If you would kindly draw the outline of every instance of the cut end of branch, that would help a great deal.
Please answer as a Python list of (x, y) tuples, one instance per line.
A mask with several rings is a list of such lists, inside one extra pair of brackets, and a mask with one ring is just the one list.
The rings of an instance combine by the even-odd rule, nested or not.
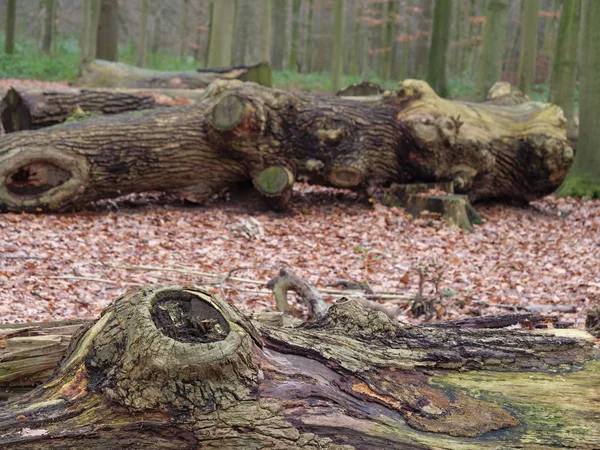
[(286, 167), (281, 165), (266, 167), (257, 175), (253, 178), (253, 184), (260, 193), (268, 197), (278, 196), (293, 186), (294, 180), (294, 173)]
[(211, 123), (214, 128), (220, 131), (228, 131), (233, 129), (243, 122), (246, 112), (246, 105), (240, 96), (232, 94), (223, 97), (216, 103), (212, 111), (211, 118)]

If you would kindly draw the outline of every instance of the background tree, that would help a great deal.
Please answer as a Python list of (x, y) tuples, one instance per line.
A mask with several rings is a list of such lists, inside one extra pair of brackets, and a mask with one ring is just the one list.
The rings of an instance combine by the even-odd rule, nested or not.
[(83, 4), (82, 16), (82, 26), (80, 38), (80, 73), (84, 66), (94, 60), (96, 56), (98, 29), (98, 24), (100, 13), (100, 0), (85, 0)]
[(415, 75), (418, 77), (424, 77), (427, 72), (427, 68), (433, 18), (434, 0), (419, 0), (418, 4), (421, 12), (418, 22), (417, 21), (418, 26), (415, 38), (416, 39), (415, 58)]
[(146, 67), (147, 51), (148, 22), (149, 10), (149, 4), (150, 0), (142, 0), (142, 6), (140, 22), (140, 36), (138, 52), (138, 56), (137, 65), (141, 67)]
[(292, 22), (291, 43), (290, 54), (288, 66), (288, 69), (293, 72), (298, 72), (298, 47), (299, 35), (300, 7), (301, 5), (300, 0), (293, 0), (292, 17)]
[(380, 75), (383, 80), (389, 79), (391, 74), (392, 64), (395, 46), (395, 36), (396, 10), (396, 0), (392, 0), (387, 3), (387, 13), (385, 17), (383, 40), (382, 45), (383, 45), (383, 49)]
[(263, 0), (262, 30), (261, 43), (261, 55), (260, 57), (261, 61), (271, 61), (271, 53), (272, 31), (272, 0)]
[(118, 44), (119, 38), (118, 34), (119, 28), (119, 0), (100, 0), (100, 13), (98, 23), (96, 50), (96, 58), (112, 61), (117, 61), (118, 55)]
[(8, 0), (6, 12), (6, 18), (5, 41), (5, 51), (8, 55), (14, 53), (15, 45), (16, 23), (16, 0)]
[(538, 16), (540, 8), (540, 0), (526, 0), (523, 4), (522, 33), (517, 85), (519, 89), (526, 94), (531, 95), (535, 79), (537, 54), (538, 24)]
[(286, 35), (287, 25), (288, 4), (288, 0), (274, 0), (273, 5), (273, 40), (271, 60), (274, 70), (283, 70), (287, 43)]
[(581, 6), (581, 0), (564, 0), (559, 27), (558, 37), (552, 73), (551, 86), (549, 96), (549, 101), (556, 104), (562, 108), (567, 119), (569, 130), (572, 134), (574, 127), (574, 98), (576, 85), (576, 81), (578, 53), (578, 40)]
[(593, 0), (588, 2), (583, 27), (583, 52), (581, 60), (580, 89), (580, 130), (577, 151), (574, 163), (565, 181), (559, 190), (559, 195), (566, 196), (586, 196), (600, 198), (600, 132), (600, 79), (598, 75), (600, 71), (600, 53), (597, 49), (600, 45), (600, 1)]
[(334, 39), (332, 61), (331, 71), (332, 73), (332, 92), (334, 93), (341, 89), (341, 85), (343, 72), (344, 52), (344, 4), (344, 0), (335, 0), (334, 11)]
[(476, 101), (483, 101), (485, 98), (490, 87), (496, 82), (500, 80), (503, 64), (505, 43), (510, 9), (510, 0), (488, 0), (487, 5), (485, 31), (483, 44), (483, 48), (479, 65), (474, 96)]
[(180, 49), (179, 53), (180, 63), (184, 60), (187, 47), (188, 31), (188, 22), (189, 4), (189, 0), (182, 0), (181, 10), (180, 41)]
[(439, 96), (445, 97), (448, 95), (447, 78), (447, 58), (450, 36), (452, 17), (452, 0), (436, 0), (434, 14), (434, 22), (433, 29), (427, 74), (427, 81)]
[(312, 70), (312, 47), (313, 41), (312, 37), (313, 15), (313, 0), (309, 0), (308, 5), (308, 13), (306, 31), (306, 36), (304, 48), (304, 56), (303, 73), (310, 73)]
[(232, 65), (232, 53), (235, 13), (235, 0), (220, 0), (213, 3), (212, 22), (210, 32), (210, 43), (208, 61), (207, 63), (209, 67), (224, 67)]
[(44, 26), (44, 31), (42, 43), (42, 51), (46, 54), (51, 54), (52, 44), (54, 39), (55, 31), (56, 12), (57, 6), (57, 0), (45, 0), (44, 5), (45, 9)]

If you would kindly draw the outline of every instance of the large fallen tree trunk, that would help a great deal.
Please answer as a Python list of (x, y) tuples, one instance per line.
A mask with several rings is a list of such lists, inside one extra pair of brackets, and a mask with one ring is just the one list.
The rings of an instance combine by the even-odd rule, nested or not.
[(333, 304), (322, 318), (309, 324), (278, 313), (262, 313), (249, 320), (229, 304), (194, 288), (148, 287), (122, 295), (97, 321), (82, 326), (73, 338), (65, 357), (49, 381), (19, 398), (4, 404), (0, 412), (0, 447), (14, 449), (117, 448), (237, 448), (422, 449), (563, 448), (594, 449), (600, 444), (600, 405), (593, 398), (600, 388), (600, 365), (592, 337), (580, 331), (551, 329), (541, 331), (434, 328), (397, 324), (381, 312), (365, 309), (357, 302), (343, 299)]
[(100, 199), (149, 190), (181, 191), (191, 199), (199, 201), (234, 183), (251, 180), (260, 192), (281, 207), (290, 199), (292, 183), (298, 178), (321, 184), (370, 192), (374, 187), (400, 183), (452, 181), (457, 193), (467, 193), (471, 201), (499, 198), (528, 201), (550, 193), (561, 183), (573, 160), (573, 150), (567, 145), (564, 118), (561, 110), (553, 105), (531, 102), (511, 107), (447, 101), (438, 97), (425, 82), (406, 79), (396, 92), (383, 96), (377, 101), (356, 101), (348, 98), (291, 93), (236, 81), (216, 81), (207, 90), (205, 99), (191, 106), (122, 114), (31, 132), (8, 135), (0, 139), (0, 208), (16, 211), (61, 211)]
[(2, 99), (0, 106), (0, 118), (5, 131), (10, 132), (41, 128), (63, 123), (79, 110), (92, 115), (114, 114), (160, 107), (170, 107), (194, 104), (203, 98), (204, 90), (190, 89), (85, 89), (64, 87), (60, 88), (23, 89), (17, 88), (10, 89)]
[(95, 88), (101, 87), (112, 88), (161, 88), (184, 89), (200, 89), (204, 88), (217, 79), (249, 81), (266, 86), (272, 86), (272, 76), (270, 66), (267, 62), (249, 66), (238, 66), (223, 68), (212, 68), (181, 72), (149, 70), (121, 63), (102, 60), (95, 60), (86, 66), (77, 82), (77, 86)]

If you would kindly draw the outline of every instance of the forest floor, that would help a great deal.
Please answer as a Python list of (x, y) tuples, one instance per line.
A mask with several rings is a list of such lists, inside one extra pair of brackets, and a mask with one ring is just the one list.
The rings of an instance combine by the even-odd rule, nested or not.
[[(221, 198), (206, 206), (186, 206), (172, 197), (158, 193), (130, 195), (117, 200), (99, 202), (82, 211), (69, 214), (5, 214), (0, 217), (0, 322), (42, 321), (95, 317), (125, 290), (146, 283), (205, 286), (245, 311), (274, 310), (274, 298), (265, 285), (283, 267), (293, 268), (297, 274), (322, 289), (341, 280), (349, 282), (368, 282), (374, 291), (398, 294), (398, 298), (383, 298), (404, 308), (400, 320), (418, 323), (424, 318), (414, 318), (409, 310), (411, 299), (418, 293), (421, 276), (426, 282), (422, 294), (436, 299), (439, 321), (486, 314), (501, 314), (524, 308), (544, 313), (552, 313), (581, 329), (589, 303), (600, 299), (600, 201), (547, 197), (525, 208), (502, 205), (480, 205), (478, 209), (486, 221), (468, 233), (429, 216), (413, 218), (402, 209), (361, 202), (353, 192), (298, 184), (295, 188), (293, 206), (288, 213), (269, 212), (253, 197)], [(331, 302), (342, 295), (325, 295)]]

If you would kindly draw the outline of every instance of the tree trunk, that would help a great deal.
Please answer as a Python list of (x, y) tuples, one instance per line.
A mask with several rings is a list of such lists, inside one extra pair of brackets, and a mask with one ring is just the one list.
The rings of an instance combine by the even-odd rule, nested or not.
[(600, 2), (590, 1), (587, 5), (584, 24), (584, 44), (581, 65), (580, 100), (580, 128), (578, 144), (578, 151), (572, 168), (559, 192), (560, 195), (564, 195), (600, 198), (600, 151), (598, 151), (598, 142), (600, 142), (600, 94), (600, 80), (597, 75), (600, 71), (600, 53), (598, 49), (600, 42), (600, 29), (597, 25), (600, 21)]
[(271, 70), (268, 64), (259, 64), (252, 66), (245, 66), (223, 67), (212, 69), (205, 69), (194, 71), (176, 72), (149, 70), (127, 65), (122, 63), (116, 63), (100, 60), (96, 60), (87, 66), (78, 81), (77, 86), (95, 88), (99, 87), (118, 88), (165, 88), (188, 89), (201, 89), (217, 79), (239, 79), (245, 81), (252, 81), (264, 85), (272, 86)]
[(288, 4), (288, 0), (274, 0), (273, 7), (273, 41), (271, 61), (275, 70), (283, 70), (287, 44), (286, 32), (287, 26)]
[(82, 326), (73, 337), (60, 367), (44, 385), (4, 405), (0, 413), (0, 446), (17, 449), (111, 448), (184, 449), (198, 448), (415, 449), (496, 449), (500, 438), (504, 447), (532, 449), (561, 446), (582, 449), (598, 448), (600, 408), (591, 394), (600, 389), (600, 364), (591, 335), (578, 330), (547, 329), (542, 331), (424, 327), (396, 323), (383, 313), (363, 308), (357, 301), (341, 299), (330, 307), (322, 319), (307, 324), (279, 313), (255, 314), (251, 321), (232, 306), (199, 289), (155, 286), (127, 293), (106, 309), (99, 320)]
[(510, 8), (510, 0), (488, 0), (487, 7), (485, 30), (482, 53), (478, 69), (474, 98), (477, 102), (484, 99), (488, 91), (494, 83), (500, 80), (503, 64), (505, 43), (507, 31)]
[(272, 32), (272, 0), (263, 0), (262, 36), (261, 45), (261, 61), (267, 62), (271, 62), (271, 54)]
[[(190, 0), (182, 0), (181, 11), (180, 41), (180, 45), (179, 58), (181, 64), (183, 62), (186, 55), (188, 35), (189, 34), (188, 27), (189, 1)], [(231, 65), (231, 61), (225, 64), (220, 64), (220, 66), (225, 65)]]
[(527, 95), (531, 95), (532, 93), (535, 80), (537, 56), (538, 24), (538, 16), (540, 8), (540, 0), (529, 0), (523, 4), (524, 13), (522, 23), (522, 35), (518, 75), (518, 89)]
[(448, 93), (447, 78), (447, 59), (450, 37), (452, 18), (452, 0), (436, 0), (434, 14), (433, 37), (432, 35), (427, 75), (427, 81), (440, 97), (447, 97)]
[(565, 114), (567, 121), (569, 134), (574, 136), (576, 126), (574, 120), (574, 98), (575, 94), (578, 56), (578, 39), (581, 5), (581, 0), (566, 0), (563, 4), (553, 68), (549, 100), (562, 108)]
[(291, 47), (288, 68), (292, 72), (297, 72), (299, 64), (298, 53), (299, 28), (300, 12), (300, 0), (293, 0), (292, 17)]
[(361, 24), (361, 16), (362, 14), (361, 9), (360, 2), (356, 2), (353, 14), (353, 21), (352, 44), (352, 52), (350, 56), (350, 59), (348, 72), (353, 75), (359, 75), (359, 57), (361, 49), (360, 46)]
[(222, 67), (231, 66), (232, 62), (233, 31), (235, 16), (235, 0), (220, 0), (213, 3), (212, 19), (210, 33), (210, 44), (208, 62), (208, 67)]
[(434, 0), (422, 0), (419, 2), (422, 11), (418, 26), (416, 48), (415, 56), (416, 60), (416, 73), (418, 77), (424, 77), (427, 73), (427, 68), (431, 38), (432, 27), (433, 20)]
[(396, 7), (396, 0), (393, 0), (389, 2), (388, 1), (387, 10), (386, 22), (384, 26), (383, 47), (382, 61), (380, 75), (383, 80), (387, 80), (390, 79), (392, 66), (393, 56), (395, 52), (395, 29)]
[(405, 21), (406, 25), (405, 30), (405, 39), (403, 43), (402, 57), (402, 61), (400, 73), (400, 80), (408, 79), (409, 67), (409, 60), (411, 44), (411, 34), (412, 30), (411, 23), (411, 15), (413, 14), (414, 0), (408, 0), (404, 10)]
[(84, 0), (83, 11), (82, 29), (80, 43), (81, 52), (80, 57), (80, 65), (79, 69), (80, 75), (88, 63), (89, 64), (96, 59), (96, 45), (98, 33), (98, 27), (100, 12), (100, 0)]
[(130, 111), (134, 111), (169, 106), (179, 106), (193, 104), (201, 100), (204, 95), (204, 90), (182, 89), (89, 89), (67, 88), (41, 89), (20, 89), (12, 88), (3, 98), (0, 107), (0, 117), (4, 128), (7, 133), (25, 130), (33, 130), (63, 123), (77, 112), (95, 115), (115, 114)]
[(369, 192), (375, 187), (398, 183), (453, 181), (457, 193), (467, 193), (471, 201), (499, 198), (527, 201), (550, 193), (560, 184), (570, 167), (574, 151), (567, 145), (564, 118), (560, 109), (552, 105), (530, 102), (511, 107), (446, 101), (438, 97), (425, 82), (406, 79), (395, 93), (365, 101), (275, 90), (236, 81), (217, 81), (211, 85), (204, 100), (195, 105), (104, 117), (33, 132), (9, 134), (0, 140), (0, 209), (16, 211), (59, 211), (83, 205), (90, 201), (150, 190), (177, 191), (183, 189), (198, 201), (227, 186), (250, 180), (271, 200), (288, 196), (295, 176), (315, 183)]
[(57, 0), (45, 0), (44, 35), (43, 33), (42, 51), (47, 55), (51, 53), (54, 36), (56, 15)]
[(140, 25), (140, 36), (138, 52), (137, 65), (140, 67), (146, 67), (147, 61), (148, 35), (148, 27), (149, 5), (150, 0), (142, 0), (142, 7)]
[(337, 93), (341, 88), (343, 72), (344, 72), (344, 33), (345, 29), (344, 10), (344, 0), (335, 0), (334, 9), (334, 27), (333, 50), (331, 70), (332, 82), (332, 93)]
[(305, 45), (304, 54), (304, 73), (312, 73), (312, 46), (313, 38), (312, 34), (313, 24), (313, 0), (309, 0), (308, 7), (307, 28)]
[(13, 54), (15, 49), (16, 20), (16, 0), (8, 0), (6, 10), (6, 15), (5, 44), (4, 48), (6, 54)]
[(98, 24), (96, 47), (96, 57), (108, 61), (117, 61), (118, 53), (118, 39), (119, 23), (119, 4), (118, 0), (100, 0), (101, 3)]

